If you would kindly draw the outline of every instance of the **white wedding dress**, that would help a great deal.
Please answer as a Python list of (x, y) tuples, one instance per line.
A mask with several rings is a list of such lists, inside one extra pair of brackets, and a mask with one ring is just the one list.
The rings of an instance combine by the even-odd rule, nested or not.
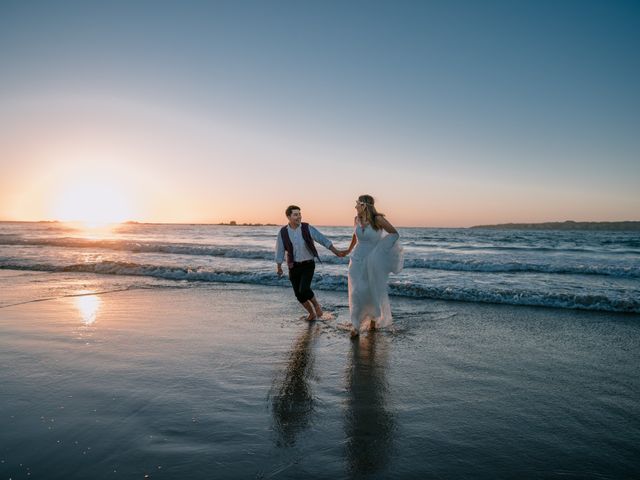
[(383, 328), (392, 325), (392, 318), (388, 293), (388, 276), (391, 272), (398, 273), (402, 270), (403, 262), (403, 251), (398, 240), (399, 234), (387, 234), (381, 229), (375, 230), (369, 225), (363, 227), (356, 221), (355, 230), (357, 244), (351, 254), (348, 272), (348, 285), (350, 313), (352, 326), (358, 331), (368, 328), (373, 319), (376, 323), (376, 328)]

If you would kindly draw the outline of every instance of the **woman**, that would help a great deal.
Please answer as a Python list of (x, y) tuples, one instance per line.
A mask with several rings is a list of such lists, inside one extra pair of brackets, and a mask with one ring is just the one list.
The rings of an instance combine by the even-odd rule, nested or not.
[(350, 246), (343, 254), (351, 254), (348, 273), (349, 306), (352, 326), (351, 335), (356, 337), (362, 329), (374, 329), (391, 325), (392, 319), (387, 289), (388, 273), (398, 273), (402, 270), (403, 252), (398, 240), (399, 234), (383, 214), (378, 213), (374, 205), (374, 199), (369, 195), (360, 195), (355, 206), (357, 214), (354, 220), (354, 232)]

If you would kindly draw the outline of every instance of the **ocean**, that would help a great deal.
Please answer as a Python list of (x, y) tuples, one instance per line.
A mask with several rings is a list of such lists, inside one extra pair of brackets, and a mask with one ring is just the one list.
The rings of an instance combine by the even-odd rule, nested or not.
[[(347, 261), (323, 251), (314, 286), (326, 313), (319, 321), (306, 322), (286, 278), (277, 278), (272, 254), (278, 227), (125, 224), (112, 231), (84, 230), (57, 223), (1, 223), (0, 228), (0, 366), (0, 419), (0, 478), (29, 479), (193, 478), (326, 479), (448, 478), (467, 479), (555, 478), (640, 479), (640, 402), (639, 244), (636, 234), (605, 232), (546, 232), (461, 229), (399, 229), (406, 254), (404, 272), (390, 277), (394, 329), (366, 332), (353, 341), (348, 334)], [(352, 229), (344, 227), (320, 227), (340, 248), (347, 245)]]
[[(637, 232), (496, 230), (485, 229), (399, 228), (401, 240), (405, 250), (405, 267), (399, 275), (390, 275), (390, 295), (415, 298), (634, 313), (640, 313), (640, 237)], [(195, 286), (204, 283), (238, 283), (289, 287), (288, 280), (275, 275), (274, 248), (278, 226), (260, 226), (145, 224), (131, 223), (118, 225), (109, 230), (94, 230), (57, 222), (1, 222), (0, 227), (0, 269), (54, 272), (79, 272), (119, 277), (119, 289), (163, 285)], [(338, 258), (320, 246), (321, 263), (316, 267), (314, 289), (347, 292), (347, 259)], [(351, 237), (352, 227), (317, 227), (340, 248), (347, 248)]]

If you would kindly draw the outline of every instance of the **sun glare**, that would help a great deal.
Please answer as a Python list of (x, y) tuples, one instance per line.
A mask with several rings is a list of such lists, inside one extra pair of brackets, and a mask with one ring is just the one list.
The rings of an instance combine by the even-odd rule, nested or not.
[[(101, 304), (101, 301), (99, 297), (95, 295), (85, 295), (77, 296), (74, 300), (75, 305), (81, 317), (83, 324), (87, 326), (92, 324), (96, 321), (97, 314)], [(84, 294), (86, 292), (80, 292)]]
[(105, 184), (95, 183), (83, 183), (65, 188), (60, 194), (53, 207), (53, 215), (56, 220), (67, 222), (77, 222), (89, 227), (96, 227), (108, 224), (118, 223), (131, 219), (131, 209), (130, 204), (124, 193), (116, 187)]

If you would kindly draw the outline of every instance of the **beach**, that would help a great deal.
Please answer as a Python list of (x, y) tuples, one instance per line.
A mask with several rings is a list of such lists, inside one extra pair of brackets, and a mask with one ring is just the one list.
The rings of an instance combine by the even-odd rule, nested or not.
[(443, 1), (315, 2), (286, 1), (100, 2), (16, 0), (0, 2), (0, 394), (0, 480), (231, 479), (640, 480), (640, 140), (638, 122), (640, 102), (640, 1), (507, 2)]
[(219, 283), (188, 285), (179, 282), (137, 285), (135, 278), (78, 273), (1, 270), (0, 313), (1, 403), (0, 478), (508, 478), (637, 478), (640, 474), (640, 323), (634, 314), (391, 297), (396, 328), (365, 335), (353, 342), (343, 324), (349, 320), (346, 292), (318, 291), (327, 313), (323, 319), (310, 324), (300, 319), (303, 313), (288, 287)]

